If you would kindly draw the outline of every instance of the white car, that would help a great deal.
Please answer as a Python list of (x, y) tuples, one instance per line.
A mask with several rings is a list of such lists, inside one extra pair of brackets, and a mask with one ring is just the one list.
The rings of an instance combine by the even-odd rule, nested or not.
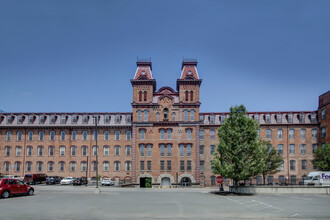
[(72, 184), (72, 183), (74, 179), (73, 177), (66, 177), (60, 181), (60, 184), (63, 185), (68, 185)]
[(101, 181), (102, 186), (105, 185), (109, 185), (110, 186), (114, 185), (114, 181), (109, 178), (103, 178), (102, 183)]

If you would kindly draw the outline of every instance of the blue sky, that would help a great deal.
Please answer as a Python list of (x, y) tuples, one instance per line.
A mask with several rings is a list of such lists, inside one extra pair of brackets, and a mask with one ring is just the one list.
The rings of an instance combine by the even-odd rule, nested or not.
[(124, 0), (112, 1), (69, 1), (65, 0), (49, 1), (14, 1), (0, 0), (0, 110), (7, 112), (131, 112), (132, 92), (130, 80), (134, 75), (136, 68), (135, 59), (151, 57), (154, 77), (157, 81), (157, 89), (167, 85), (176, 89), (176, 81), (180, 74), (182, 58), (197, 58), (199, 75), (203, 80), (201, 91), (201, 112), (219, 112), (228, 111), (231, 105), (244, 104), (249, 111), (303, 111), (316, 110), (318, 105), (318, 96), (330, 90), (330, 1), (294, 0), (252, 1), (248, 0), (170, 1), (151, 0), (131, 1)]

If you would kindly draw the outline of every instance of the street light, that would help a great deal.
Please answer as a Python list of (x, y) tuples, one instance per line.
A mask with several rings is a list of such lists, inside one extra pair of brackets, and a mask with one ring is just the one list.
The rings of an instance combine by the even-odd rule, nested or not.
[(96, 143), (96, 188), (98, 188), (98, 179), (99, 181), (98, 174), (98, 146), (97, 142), (98, 136), (98, 130), (97, 123), (98, 119), (97, 121), (97, 116), (93, 116), (93, 117), (95, 120), (95, 138), (94, 136)]
[(85, 186), (87, 186), (88, 182), (88, 156), (89, 156), (87, 152), (86, 157), (87, 155), (86, 169), (86, 182)]

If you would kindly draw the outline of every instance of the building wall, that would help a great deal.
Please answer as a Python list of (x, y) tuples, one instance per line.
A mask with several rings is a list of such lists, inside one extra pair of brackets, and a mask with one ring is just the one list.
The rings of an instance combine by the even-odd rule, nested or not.
[[(92, 168), (92, 162), (97, 160), (93, 153), (92, 148), (96, 143), (93, 134), (95, 127), (95, 116), (98, 121), (99, 175), (131, 183), (139, 183), (141, 177), (151, 177), (154, 184), (161, 184), (162, 178), (169, 178), (172, 184), (179, 183), (184, 177), (188, 177), (192, 183), (204, 186), (214, 185), (215, 177), (211, 169), (212, 152), (211, 145), (215, 152), (218, 142), (217, 130), (228, 116), (228, 112), (200, 113), (199, 91), (201, 83), (197, 71), (197, 61), (183, 62), (181, 77), (177, 81), (177, 91), (165, 86), (156, 91), (156, 82), (151, 73), (151, 62), (138, 63), (136, 74), (131, 82), (133, 87), (132, 112), (120, 113), (103, 112), (99, 113), (0, 113), (0, 173), (5, 174), (24, 175), (28, 173), (44, 173), (52, 175), (80, 177), (86, 175), (86, 171), (82, 169), (82, 162), (88, 162), (87, 177), (96, 176), (96, 172)], [(329, 142), (330, 137), (328, 127), (330, 118), (329, 91), (319, 97), (320, 104), (318, 111), (289, 112), (249, 112), (248, 117), (252, 118), (260, 124), (259, 136), (263, 139), (268, 140), (277, 150), (282, 145), (282, 154), (284, 159), (283, 170), (273, 176), (275, 182), (279, 182), (279, 177), (284, 178), (288, 181), (294, 176), (298, 180), (315, 169), (311, 162), (313, 155), (313, 147)], [(89, 155), (82, 155), (82, 146), (87, 146)], [(49, 156), (49, 146), (55, 147), (54, 156)], [(70, 170), (70, 162), (77, 162), (75, 171)], [(38, 155), (37, 150), (39, 146), (43, 146), (43, 156)], [(31, 172), (26, 170), (26, 162), (32, 162)], [(60, 156), (60, 146), (65, 146), (65, 155)], [(27, 152), (28, 146), (32, 146), (32, 155), (28, 157)], [(294, 138), (289, 138), (289, 129), (294, 129)], [(39, 131), (44, 131), (44, 140), (39, 140)], [(55, 131), (55, 140), (50, 140), (50, 131)], [(37, 170), (37, 162), (43, 162), (42, 170)], [(20, 156), (16, 155), (16, 147), (22, 147)], [(71, 146), (76, 146), (76, 155), (71, 154)], [(104, 154), (104, 146), (109, 146), (109, 155)], [(180, 155), (180, 145), (184, 145), (184, 156)], [(48, 162), (54, 162), (53, 170), (48, 169)], [(104, 170), (103, 163), (109, 162), (109, 170)], [(290, 168), (290, 160), (296, 161), (294, 169)], [(87, 140), (83, 140), (83, 131), (88, 131)], [(171, 155), (167, 155), (167, 145), (171, 145)], [(322, 127), (326, 127), (326, 134), (322, 137), (321, 132)], [(72, 131), (76, 131), (76, 141), (71, 138)], [(290, 153), (289, 148), (290, 144), (294, 144), (294, 152)], [(115, 150), (116, 146), (120, 146), (120, 154), (116, 155)], [(151, 146), (151, 156), (147, 154), (147, 145)], [(66, 134), (65, 140), (61, 140), (61, 134), (64, 130)], [(164, 156), (161, 155), (161, 145), (165, 145)], [(66, 167), (61, 171), (59, 165), (63, 161)], [(18, 131), (22, 132), (22, 139), (18, 140), (17, 135)], [(31, 130), (33, 134), (33, 140), (27, 140)], [(116, 131), (120, 131), (120, 139), (116, 141)], [(307, 160), (306, 168), (302, 168), (302, 160)], [(120, 163), (119, 170), (114, 169), (116, 161)], [(271, 138), (266, 136), (266, 130), (271, 130)], [(109, 140), (105, 139), (105, 131), (109, 131)], [(6, 147), (11, 148), (10, 155), (6, 155)], [(131, 148), (130, 154), (126, 154), (126, 146)], [(326, 113), (324, 119), (320, 116), (325, 108)], [(307, 146), (304, 153), (301, 149), (301, 144)], [(141, 146), (145, 146), (144, 155), (141, 155)], [(11, 132), (11, 139), (7, 140), (7, 132)], [(167, 130), (171, 130), (171, 139), (167, 135)], [(184, 168), (180, 168), (180, 161), (184, 161)], [(187, 162), (191, 160), (191, 170), (187, 166)], [(191, 138), (187, 137), (188, 130), (191, 130)], [(16, 162), (20, 162), (20, 169), (17, 170)], [(148, 116), (144, 117), (144, 110), (148, 110)], [(188, 118), (184, 117), (184, 111), (188, 111)], [(279, 130), (283, 131), (281, 137), (277, 136)], [(191, 145), (191, 155), (186, 154)], [(138, 111), (141, 111), (141, 121), (138, 117)], [(161, 130), (164, 130), (164, 138), (161, 138)], [(305, 130), (305, 138), (301, 134), (301, 130)], [(144, 169), (141, 169), (141, 161), (144, 161)], [(151, 161), (151, 169), (148, 169), (148, 161)], [(160, 168), (164, 160), (164, 169)], [(172, 167), (167, 167), (169, 160)], [(9, 163), (9, 170), (4, 166)], [(164, 113), (167, 109), (167, 119)], [(145, 132), (143, 139), (141, 132)], [(143, 98), (146, 91), (146, 100)], [(317, 134), (312, 135), (315, 129)], [(128, 138), (126, 132), (130, 133)]]

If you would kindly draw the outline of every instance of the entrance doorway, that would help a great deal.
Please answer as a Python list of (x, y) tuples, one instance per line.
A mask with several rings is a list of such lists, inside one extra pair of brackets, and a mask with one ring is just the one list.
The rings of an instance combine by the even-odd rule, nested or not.
[(152, 186), (152, 182), (151, 178), (145, 177), (141, 177), (140, 180), (140, 188), (151, 188)]
[(165, 177), (161, 179), (161, 187), (164, 188), (170, 188), (171, 184), (170, 179), (171, 178)]
[(188, 177), (183, 177), (181, 180), (180, 185), (183, 186), (191, 186), (191, 179)]

